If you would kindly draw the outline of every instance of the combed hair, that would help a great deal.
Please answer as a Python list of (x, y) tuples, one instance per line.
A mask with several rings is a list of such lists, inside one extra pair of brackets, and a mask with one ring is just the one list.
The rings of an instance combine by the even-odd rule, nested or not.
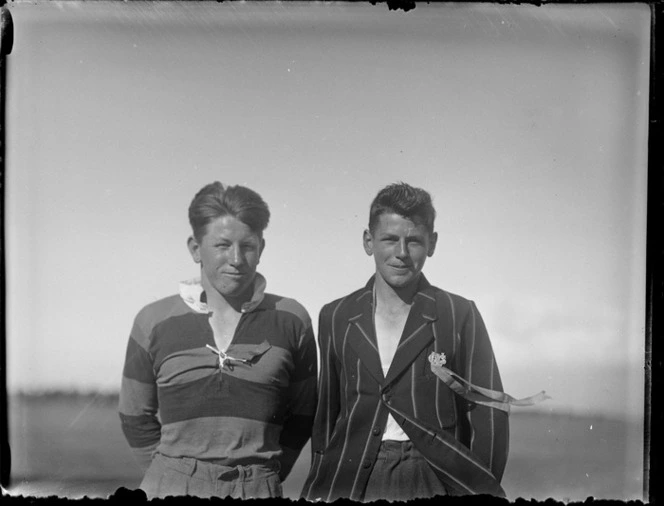
[(418, 218), (423, 221), (428, 231), (433, 233), (436, 212), (433, 206), (431, 197), (429, 193), (423, 189), (414, 187), (402, 182), (390, 184), (381, 190), (374, 199), (370, 208), (369, 227), (370, 232), (373, 233), (381, 215), (387, 213), (394, 213), (409, 219)]
[(238, 185), (225, 187), (220, 182), (216, 181), (203, 187), (195, 196), (190, 204), (188, 214), (190, 223), (195, 239), (200, 242), (205, 234), (207, 225), (216, 219), (225, 216), (232, 216), (247, 225), (252, 231), (260, 236), (267, 227), (269, 222), (270, 214), (269, 208), (260, 195), (251, 189)]

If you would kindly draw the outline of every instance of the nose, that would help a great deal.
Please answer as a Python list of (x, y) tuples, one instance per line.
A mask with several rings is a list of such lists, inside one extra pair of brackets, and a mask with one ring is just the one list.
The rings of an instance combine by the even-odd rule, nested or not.
[(241, 266), (244, 262), (244, 255), (241, 247), (237, 246), (232, 246), (229, 256), (229, 263), (233, 266)]
[(408, 250), (405, 239), (403, 239), (399, 241), (397, 246), (396, 253), (397, 258), (402, 259), (407, 258), (409, 255)]

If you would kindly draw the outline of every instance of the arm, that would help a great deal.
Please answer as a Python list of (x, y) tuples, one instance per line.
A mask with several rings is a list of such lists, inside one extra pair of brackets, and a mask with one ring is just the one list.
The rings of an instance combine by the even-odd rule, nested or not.
[[(487, 465), (499, 482), (503, 475), (507, 459), (509, 443), (509, 436), (508, 413), (482, 405), (470, 404), (461, 416), (465, 418), (464, 422), (466, 426), (462, 442)], [(461, 329), (461, 341), (463, 362), (461, 375), (467, 380), (475, 385), (499, 391), (503, 390), (501, 379), (486, 327), (481, 316), (474, 303), (472, 301), (466, 319)]]
[(335, 351), (333, 321), (329, 308), (322, 308), (319, 319), (319, 334), (318, 332), (321, 371), (318, 386), (318, 404), (315, 417), (312, 436), (312, 463), (317, 453), (321, 454), (328, 446), (335, 427), (340, 408), (340, 389), (338, 372), (339, 366)]
[(135, 322), (128, 342), (120, 392), (119, 411), (123, 432), (141, 469), (146, 472), (152, 459), (152, 455), (160, 440), (161, 426), (157, 418), (158, 405), (156, 384), (151, 356), (146, 349), (148, 338), (142, 331), (139, 325)]
[(282, 449), (280, 477), (283, 482), (287, 478), (302, 449), (310, 437), (316, 405), (316, 386), (317, 368), (316, 345), (310, 321), (299, 337), (293, 357), (294, 371), (289, 388), (288, 396), (289, 400), (289, 413), (284, 423), (280, 439), (280, 445)]

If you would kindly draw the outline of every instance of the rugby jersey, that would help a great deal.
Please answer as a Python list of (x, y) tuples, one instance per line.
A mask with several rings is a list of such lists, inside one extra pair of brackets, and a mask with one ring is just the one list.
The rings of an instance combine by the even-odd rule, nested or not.
[(210, 312), (205, 302), (205, 294), (198, 279), (180, 284), (180, 293), (157, 301), (143, 308), (136, 316), (128, 342), (120, 395), (119, 413), (124, 434), (142, 467), (147, 470), (155, 451), (170, 457), (188, 457), (230, 466), (257, 464), (273, 465), (278, 462), (282, 479), (286, 477), (311, 433), (316, 401), (317, 357), (311, 321), (305, 309), (295, 300), (265, 293), (265, 279), (257, 273), (252, 299), (242, 307), (242, 314), (233, 338), (226, 352), (231, 359), (225, 361), (209, 347), (216, 347), (209, 320)]

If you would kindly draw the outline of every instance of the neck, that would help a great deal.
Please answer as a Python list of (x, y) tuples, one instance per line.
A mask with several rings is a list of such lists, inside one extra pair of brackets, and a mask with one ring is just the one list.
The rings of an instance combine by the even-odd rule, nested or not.
[(207, 279), (203, 272), (201, 278), (201, 283), (206, 295), (207, 301), (207, 306), (213, 311), (223, 313), (227, 311), (232, 311), (240, 313), (243, 304), (251, 299), (253, 283), (249, 285), (249, 286), (243, 293), (236, 297), (225, 296), (218, 292)]
[(377, 274), (374, 282), (376, 297), (381, 306), (392, 308), (397, 308), (401, 306), (408, 306), (412, 305), (414, 296), (417, 292), (418, 282), (416, 281), (404, 287), (393, 287), (386, 283), (384, 279), (379, 275)]

